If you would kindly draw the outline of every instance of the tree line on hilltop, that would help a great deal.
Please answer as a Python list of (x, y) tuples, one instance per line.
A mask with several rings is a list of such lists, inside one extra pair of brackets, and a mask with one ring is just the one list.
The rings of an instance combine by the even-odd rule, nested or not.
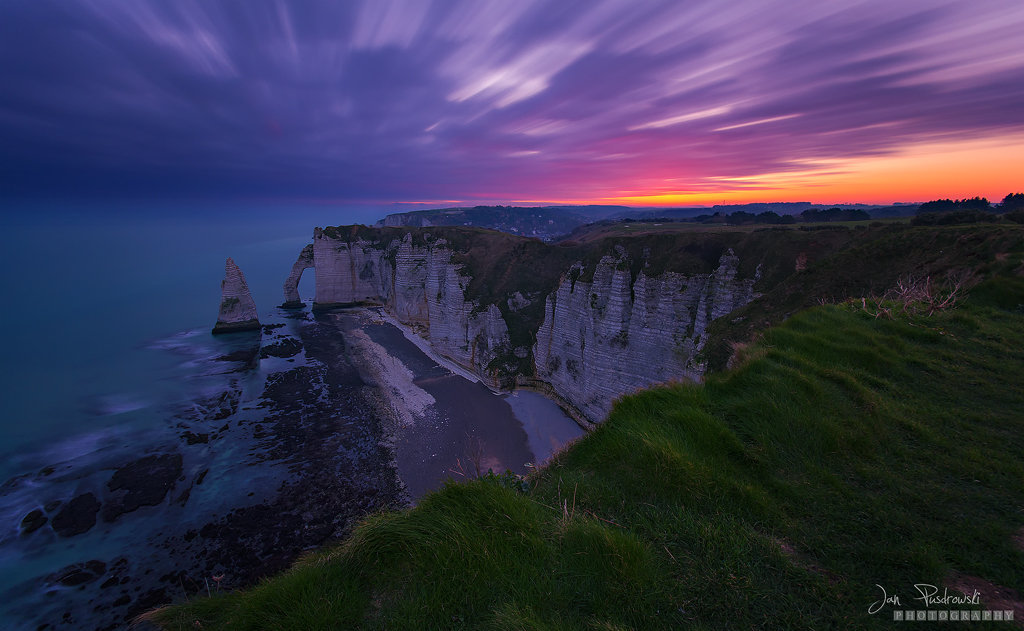
[(632, 218), (623, 218), (618, 221), (622, 223), (638, 222), (643, 223), (667, 223), (675, 221), (682, 221), (706, 224), (742, 225), (753, 224), (785, 225), (799, 223), (851, 221), (870, 220), (871, 216), (863, 210), (834, 207), (822, 210), (814, 209), (807, 209), (798, 214), (780, 214), (770, 210), (758, 213), (754, 213), (740, 210), (729, 213), (718, 211), (712, 214), (704, 214), (682, 220), (668, 217)]
[[(937, 199), (920, 204), (916, 209), (913, 205), (868, 209), (831, 207), (827, 209), (810, 208), (794, 214), (780, 214), (772, 210), (757, 212), (738, 210), (730, 212), (717, 211), (712, 214), (704, 214), (683, 218), (665, 216), (657, 217), (627, 217), (618, 219), (618, 223), (657, 223), (684, 222), (704, 224), (737, 225), (765, 224), (770, 225), (788, 225), (792, 224), (865, 221), (877, 218), (915, 214), (911, 222), (915, 225), (945, 225), (999, 221), (1003, 219), (1024, 224), (1024, 193), (1012, 193), (1005, 196), (1000, 204), (992, 204), (986, 197), (976, 197), (961, 199)], [(609, 224), (615, 222), (606, 220), (596, 223)], [(898, 213), (887, 212), (896, 209)]]
[(718, 213), (711, 215), (702, 215), (694, 218), (694, 221), (702, 223), (724, 223), (730, 225), (757, 224), (786, 224), (820, 222), (855, 221), (869, 220), (871, 216), (863, 210), (857, 209), (844, 209), (837, 207), (827, 209), (822, 210), (814, 209), (807, 209), (796, 215), (780, 215), (773, 211), (767, 211), (755, 214), (744, 211), (737, 211), (724, 216)]
[(1001, 203), (993, 205), (986, 197), (977, 197), (961, 199), (938, 199), (921, 204), (912, 222), (915, 225), (946, 225), (1000, 221), (1000, 217), (1018, 223), (1024, 223), (1024, 193), (1012, 193), (1005, 196)]

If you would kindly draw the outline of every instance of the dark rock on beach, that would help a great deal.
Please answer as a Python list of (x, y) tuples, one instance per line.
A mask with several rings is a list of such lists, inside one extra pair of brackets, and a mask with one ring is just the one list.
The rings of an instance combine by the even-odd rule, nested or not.
[(188, 445), (203, 444), (207, 444), (210, 438), (208, 433), (196, 433), (189, 431), (182, 433), (182, 437)]
[(238, 411), (241, 394), (241, 390), (236, 384), (229, 389), (218, 395), (205, 398), (196, 402), (193, 409), (182, 414), (182, 418), (191, 421), (219, 421), (224, 420)]
[(225, 419), (237, 412), (241, 393), (237, 388), (228, 392), (224, 393), (219, 397), (208, 401), (208, 408), (211, 413), (209, 419), (218, 421)]
[[(139, 614), (172, 601), (207, 593), (208, 585), (221, 591), (249, 586), (288, 567), (307, 550), (344, 536), (359, 518), (372, 511), (405, 506), (408, 497), (396, 471), (391, 440), (381, 418), (379, 392), (365, 383), (349, 360), (343, 335), (330, 314), (318, 320), (294, 325), (300, 338), (280, 336), (267, 349), (267, 356), (288, 358), (305, 349), (307, 364), (266, 376), (259, 402), (250, 403), (249, 380), (228, 375), (220, 392), (194, 400), (174, 414), (169, 441), (154, 453), (116, 464), (95, 482), (103, 492), (83, 494), (21, 515), (22, 533), (50, 525), (59, 535), (70, 536), (90, 530), (100, 516), (118, 534), (139, 525), (146, 544), (126, 551), (127, 560), (81, 558), (58, 571), (37, 577), (28, 589), (38, 588), (52, 595), (38, 611), (24, 611), (25, 619), (47, 624), (53, 629), (125, 629)], [(196, 506), (211, 507), (204, 516), (188, 512)], [(230, 450), (228, 459), (207, 444)], [(160, 506), (149, 511), (136, 511), (146, 506)]]
[(269, 357), (289, 358), (298, 354), (302, 349), (302, 344), (297, 339), (290, 338), (284, 338), (277, 342), (263, 347), (260, 351), (260, 358), (263, 359)]
[(125, 621), (129, 621), (146, 612), (168, 602), (170, 597), (165, 588), (158, 588), (147, 591), (136, 598), (134, 602), (128, 607), (126, 612), (123, 617)]
[(255, 366), (257, 358), (259, 355), (259, 347), (254, 345), (253, 347), (234, 351), (220, 356), (216, 358), (217, 361), (232, 362), (242, 363), (244, 368)]
[(84, 533), (93, 527), (96, 522), (96, 516), (100, 508), (100, 503), (93, 493), (85, 493), (74, 498), (66, 504), (61, 509), (53, 518), (51, 524), (54, 531), (61, 536), (68, 537)]
[(47, 581), (51, 584), (59, 584), (70, 587), (85, 584), (96, 580), (105, 574), (107, 570), (106, 564), (98, 560), (92, 560), (87, 562), (70, 565), (47, 577)]
[(182, 457), (179, 453), (148, 456), (128, 464), (118, 469), (107, 483), (107, 487), (113, 494), (103, 507), (103, 520), (111, 523), (125, 513), (131, 512), (143, 506), (154, 506), (160, 504), (174, 485), (175, 481), (182, 473)]
[(301, 329), (302, 340), (294, 345), (306, 348), (311, 364), (268, 375), (259, 407), (267, 411), (263, 420), (250, 426), (258, 443), (257, 459), (285, 463), (290, 473), (270, 499), (255, 505), (239, 507), (220, 519), (211, 522), (171, 543), (171, 547), (201, 559), (207, 576), (224, 574), (222, 588), (243, 587), (286, 568), (305, 550), (343, 536), (357, 518), (369, 512), (404, 505), (406, 497), (393, 465), (393, 453), (385, 445), (383, 429), (371, 401), (373, 390), (365, 386), (354, 367), (347, 360), (344, 340), (330, 318)]

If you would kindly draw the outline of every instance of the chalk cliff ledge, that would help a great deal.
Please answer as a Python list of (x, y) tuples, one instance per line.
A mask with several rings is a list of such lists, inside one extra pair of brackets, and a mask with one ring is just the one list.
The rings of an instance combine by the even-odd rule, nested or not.
[(654, 384), (678, 380), (699, 380), (707, 369), (700, 354), (708, 339), (707, 325), (755, 299), (754, 285), (761, 276), (760, 264), (749, 264), (741, 275), (739, 258), (728, 244), (687, 235), (681, 243), (629, 242), (636, 253), (616, 242), (552, 246), (533, 240), (470, 228), (404, 228), (344, 226), (315, 229), (313, 243), (302, 250), (285, 285), (285, 305), (301, 305), (295, 288), (304, 269), (313, 268), (316, 274), (314, 310), (369, 304), (381, 305), (399, 321), (416, 329), (439, 353), (474, 372), (491, 388), (535, 387), (556, 396), (573, 417), (587, 426), (605, 419), (616, 397)]

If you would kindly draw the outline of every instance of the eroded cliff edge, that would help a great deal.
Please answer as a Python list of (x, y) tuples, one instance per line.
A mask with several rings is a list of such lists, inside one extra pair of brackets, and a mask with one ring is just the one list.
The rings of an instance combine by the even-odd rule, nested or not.
[(737, 279), (739, 260), (731, 250), (727, 250), (713, 273), (688, 275), (672, 272), (649, 278), (642, 269), (633, 278), (623, 254), (603, 257), (593, 271), (593, 281), (587, 282), (578, 279), (587, 269), (581, 264), (574, 265), (545, 303), (545, 318), (536, 336), (534, 351), (536, 375), (590, 419), (603, 419), (610, 410), (612, 401), (619, 396), (655, 383), (683, 380), (698, 380), (704, 372), (704, 364), (697, 355), (707, 341), (707, 324), (754, 299), (753, 285), (756, 279)]
[[(500, 359), (513, 353), (507, 325), (499, 309), (468, 297), (467, 290), (471, 277), (463, 272), (464, 265), (454, 260), (455, 251), (443, 236), (414, 243), (412, 232), (387, 240), (362, 237), (345, 238), (337, 231), (317, 229), (314, 235), (313, 250), (313, 266), (316, 275), (314, 308), (363, 303), (382, 304), (402, 323), (413, 327), (425, 336), (437, 351), (473, 371), (493, 387), (506, 386), (514, 369), (500, 365)], [(529, 353), (524, 347), (519, 353)]]
[(418, 330), (438, 352), (471, 370), (492, 387), (505, 388), (527, 384), (551, 390), (584, 423), (601, 422), (619, 395), (660, 382), (699, 379), (705, 368), (698, 355), (707, 338), (707, 324), (750, 302), (756, 295), (754, 287), (760, 275), (760, 265), (741, 267), (741, 259), (724, 241), (673, 257), (651, 256), (651, 246), (640, 249), (609, 243), (554, 246), (488, 231), (451, 228), (369, 228), (356, 226), (316, 229), (312, 245), (301, 253), (286, 284), (286, 304), (297, 304), (296, 286), (303, 270), (312, 267), (316, 276), (314, 309), (357, 304), (380, 304), (400, 322)]

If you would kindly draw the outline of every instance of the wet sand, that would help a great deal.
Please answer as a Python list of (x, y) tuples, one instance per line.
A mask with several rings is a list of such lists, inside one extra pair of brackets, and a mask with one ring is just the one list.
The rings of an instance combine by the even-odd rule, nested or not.
[(521, 474), (526, 472), (526, 464), (535, 459), (529, 447), (527, 435), (504, 399), (494, 394), (481, 383), (470, 383), (460, 376), (449, 375), (418, 380), (418, 384), (438, 400), (437, 409), (419, 423), (403, 431), (396, 444), (396, 456), (399, 474), (414, 499), (441, 485), (445, 479), (473, 477), (490, 470), (500, 474), (507, 469)]
[[(431, 358), (400, 329), (392, 324), (375, 322), (370, 314), (362, 323), (361, 330), (393, 359), (405, 366), (413, 375), (412, 385), (433, 398), (434, 403), (419, 414), (413, 414), (414, 421), (396, 432), (395, 448), (399, 474), (414, 501), (430, 490), (437, 488), (447, 479), (467, 479), (488, 471), (526, 473), (530, 463), (542, 462), (567, 441), (582, 434), (583, 430), (552, 402), (537, 393), (525, 392), (508, 395), (496, 394), (479, 381), (472, 381)], [(418, 401), (420, 394), (412, 392), (410, 398)]]
[(566, 416), (554, 401), (537, 392), (526, 390), (518, 390), (505, 396), (505, 399), (522, 425), (527, 434), (530, 447), (535, 457), (534, 465), (544, 465), (553, 454), (562, 449), (570, 442), (584, 435), (586, 431)]

